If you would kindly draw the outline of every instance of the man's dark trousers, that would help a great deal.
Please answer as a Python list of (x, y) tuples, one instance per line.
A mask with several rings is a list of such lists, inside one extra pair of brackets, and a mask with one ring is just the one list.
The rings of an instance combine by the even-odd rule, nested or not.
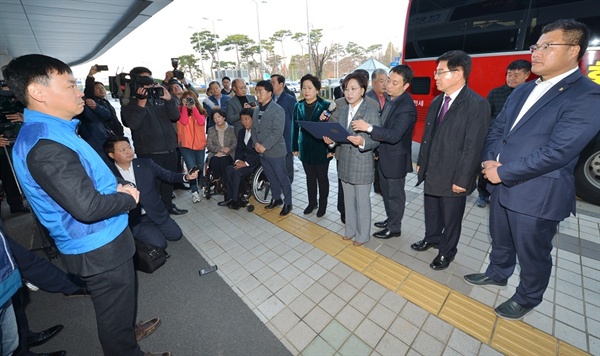
[(438, 249), (440, 254), (450, 258), (455, 256), (457, 252), (457, 247), (461, 233), (462, 221), (466, 203), (466, 196), (448, 197), (436, 196), (424, 194), (424, 206), (426, 230), (424, 240), (429, 243), (434, 244), (439, 244)]
[[(171, 152), (162, 154), (138, 154), (137, 156), (140, 158), (148, 158), (152, 159), (155, 163), (164, 168), (172, 172), (176, 172), (177, 170), (178, 155), (176, 149)], [(157, 189), (162, 200), (168, 211), (176, 206), (172, 202), (172, 196), (174, 188), (173, 184), (168, 183), (157, 179), (156, 182)]]
[(405, 189), (405, 177), (401, 178), (393, 178), (395, 179), (386, 178), (381, 168), (381, 164), (378, 165), (379, 177), (379, 181), (387, 217), (387, 229), (393, 233), (397, 233), (401, 232), (401, 224), (405, 209), (406, 198)]
[(226, 170), (226, 184), (227, 190), (225, 200), (239, 201), (240, 190), (241, 184), (243, 179), (252, 173), (255, 167), (249, 166), (236, 169), (232, 166), (228, 166)]
[(140, 218), (140, 223), (131, 227), (132, 233), (135, 239), (155, 247), (166, 249), (167, 245), (166, 240), (171, 241), (177, 241), (182, 238), (183, 234), (181, 229), (173, 219), (169, 217), (164, 223), (160, 224), (155, 223), (151, 218), (146, 215), (142, 215)]
[(534, 307), (542, 302), (544, 293), (549, 283), (552, 267), (552, 240), (556, 233), (559, 222), (534, 217), (514, 212), (505, 208), (499, 204), (498, 194), (492, 193), (490, 198), (490, 233), (492, 237), (492, 249), (490, 255), (490, 264), (486, 271), (486, 275), (496, 281), (505, 281), (512, 275), (515, 268), (517, 256), (522, 270), (529, 273), (520, 273), (520, 282), (512, 299), (520, 305), (527, 307)]
[[(99, 339), (105, 355), (118, 356), (143, 355), (136, 340), (133, 325), (135, 324), (136, 310), (135, 283), (131, 283), (136, 279), (133, 261), (130, 257), (124, 264), (113, 269), (94, 275), (81, 278), (86, 282), (87, 288), (91, 295), (96, 315), (101, 315), (105, 317), (97, 318)], [(123, 302), (128, 300), (130, 303)]]

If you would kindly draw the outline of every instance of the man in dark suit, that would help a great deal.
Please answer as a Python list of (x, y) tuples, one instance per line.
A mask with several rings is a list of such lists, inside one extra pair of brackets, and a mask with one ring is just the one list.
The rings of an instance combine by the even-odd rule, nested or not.
[(295, 95), (292, 95), (286, 92), (285, 77), (279, 74), (273, 74), (271, 77), (271, 82), (273, 86), (273, 101), (275, 102), (283, 108), (285, 112), (285, 118), (284, 137), (287, 151), (286, 158), (286, 166), (290, 182), (293, 182), (294, 172), (292, 146), (292, 124), (294, 107), (297, 101)]
[(181, 229), (171, 217), (159, 195), (155, 185), (156, 179), (171, 183), (183, 183), (197, 178), (198, 171), (186, 174), (182, 174), (169, 171), (161, 167), (148, 158), (134, 158), (134, 154), (127, 137), (114, 137), (107, 140), (104, 146), (106, 153), (115, 163), (111, 168), (116, 175), (134, 184), (140, 192), (140, 201), (136, 208), (129, 212), (129, 225), (135, 239), (143, 242), (149, 245), (163, 249), (167, 247), (167, 240), (172, 241), (180, 240), (183, 235)]
[(252, 120), (253, 110), (245, 107), (240, 114), (243, 129), (238, 132), (235, 154), (236, 159), (232, 166), (227, 166), (225, 178), (226, 188), (227, 188), (224, 201), (218, 203), (219, 206), (227, 206), (231, 209), (238, 210), (240, 207), (239, 200), (241, 182), (255, 170), (260, 165), (260, 157), (253, 147), (254, 143), (252, 137)]
[[(254, 110), (252, 132), (252, 136), (256, 141), (254, 147), (256, 151), (260, 154), (260, 161), (266, 176), (270, 183), (273, 200), (264, 208), (272, 209), (280, 205), (284, 205), (280, 214), (282, 216), (289, 214), (292, 208), (291, 184), (287, 174), (285, 158), (287, 151), (283, 136), (285, 119), (284, 120), (285, 113), (282, 107), (272, 100), (273, 87), (270, 81), (262, 80), (257, 83), (256, 87), (256, 91), (259, 103), (259, 107)], [(283, 193), (284, 199), (280, 199)]]
[(582, 75), (577, 64), (585, 53), (589, 38), (589, 30), (585, 25), (573, 20), (558, 20), (545, 26), (537, 43), (531, 46), (532, 56), (532, 71), (541, 78), (515, 88), (487, 135), (482, 155), (483, 173), (492, 184), (489, 222), (492, 245), (489, 265), (485, 273), (467, 275), (463, 278), (470, 284), (505, 286), (515, 267), (517, 258), (520, 265), (520, 282), (514, 295), (495, 309), (496, 315), (509, 319), (519, 319), (541, 303), (550, 278), (552, 267), (552, 240), (556, 233), (559, 222), (575, 211), (575, 191), (573, 174), (580, 152), (600, 130), (600, 87)]
[(256, 106), (256, 99), (251, 95), (247, 95), (247, 90), (246, 85), (243, 79), (238, 78), (233, 80), (232, 85), (234, 95), (231, 95), (231, 97), (228, 101), (226, 112), (226, 119), (227, 123), (234, 126), (234, 132), (238, 132), (243, 128), (240, 120), (240, 113), (243, 108), (251, 108)]
[(383, 110), (381, 117), (382, 126), (372, 126), (361, 120), (355, 120), (352, 124), (354, 130), (368, 132), (372, 139), (381, 142), (378, 148), (379, 156), (379, 163), (378, 167), (380, 180), (380, 185), (387, 217), (385, 221), (375, 223), (375, 227), (384, 228), (372, 235), (377, 238), (387, 239), (401, 235), (401, 223), (405, 208), (406, 196), (404, 188), (406, 174), (413, 171), (411, 155), (412, 149), (412, 134), (416, 120), (416, 109), (411, 96), (406, 90), (409, 86), (413, 76), (413, 70), (406, 65), (400, 65), (391, 69), (386, 90), (391, 98)]
[(425, 239), (410, 245), (413, 250), (424, 251), (432, 247), (438, 247), (439, 253), (429, 266), (435, 270), (442, 270), (447, 268), (455, 257), (461, 232), (461, 225), (466, 203), (466, 198), (476, 187), (475, 181), (479, 168), (481, 151), (490, 120), (490, 107), (487, 101), (465, 85), (471, 69), (471, 59), (464, 51), (450, 51), (437, 58), (437, 67), (434, 73), (437, 89), (442, 93), (433, 100), (427, 114), (425, 128), (417, 163), (418, 185), (425, 181), (424, 191)]

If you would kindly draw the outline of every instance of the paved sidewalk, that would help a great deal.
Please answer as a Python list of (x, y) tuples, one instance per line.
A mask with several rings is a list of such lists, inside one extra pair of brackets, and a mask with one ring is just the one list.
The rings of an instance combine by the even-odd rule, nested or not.
[[(320, 355), (380, 354), (385, 355), (410, 354), (499, 354), (494, 349), (372, 280), (317, 248), (255, 214), (244, 210), (234, 211), (217, 206), (220, 195), (193, 205), (188, 192), (178, 191), (177, 206), (191, 209), (190, 213), (176, 218), (188, 238), (208, 261), (219, 265), (219, 273), (274, 334), (295, 354)], [(531, 314), (525, 317), (524, 322), (545, 333), (592, 354), (600, 354), (600, 247), (598, 243), (600, 215), (600, 208), (578, 201), (579, 213), (561, 224), (555, 243), (555, 265), (550, 286), (545, 295), (545, 301)], [(372, 239), (366, 247), (489, 307), (495, 307), (511, 296), (518, 282), (518, 276), (511, 277), (508, 287), (501, 289), (475, 288), (462, 281), (462, 275), (485, 270), (489, 248), (487, 228), (488, 208), (477, 208), (474, 195), (468, 198), (458, 256), (449, 269), (440, 272), (431, 270), (428, 265), (435, 256), (435, 251), (418, 253), (410, 249), (410, 244), (423, 237), (422, 189), (414, 187), (416, 176), (412, 174), (407, 177), (407, 206), (401, 237), (388, 240)], [(337, 194), (335, 164), (331, 163), (329, 175), (332, 184), (327, 215), (322, 218), (302, 214), (306, 201), (304, 173), (297, 161), (298, 168), (293, 186), (294, 196), (294, 214), (336, 234), (343, 234), (343, 227), (335, 210)], [(373, 222), (386, 219), (380, 194), (372, 194)]]

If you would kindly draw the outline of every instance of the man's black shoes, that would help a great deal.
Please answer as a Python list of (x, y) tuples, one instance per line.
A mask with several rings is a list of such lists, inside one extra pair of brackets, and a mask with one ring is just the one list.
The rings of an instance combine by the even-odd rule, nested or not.
[(416, 251), (420, 251), (419, 252), (428, 250), (430, 248), (437, 248), (437, 246), (439, 245), (430, 243), (424, 240), (422, 240), (415, 243), (411, 244), (411, 248)]
[(475, 273), (477, 274), (473, 274), (465, 275), (463, 278), (467, 283), (476, 286), (487, 286), (489, 285), (494, 286), (498, 286), (502, 287), (507, 285), (507, 281), (501, 282), (497, 282), (486, 276), (485, 273)]
[(227, 203), (228, 208), (234, 210), (239, 210), (240, 208), (240, 206), (238, 202), (236, 201), (230, 201), (228, 205)]
[(533, 310), (533, 307), (525, 307), (519, 304), (513, 300), (511, 298), (494, 309), (495, 314), (503, 318), (511, 320), (519, 320), (531, 311)]
[(282, 216), (288, 215), (291, 211), (292, 209), (292, 205), (284, 205), (282, 210), (279, 215)]
[(218, 201), (218, 206), (228, 206), (229, 204), (232, 200), (230, 199), (226, 199), (226, 200), (219, 202)]
[(377, 222), (374, 223), (374, 226), (378, 228), (387, 228), (388, 220), (387, 218), (386, 220)]
[(401, 236), (401, 232), (392, 232), (388, 229), (386, 228), (373, 234), (373, 237), (381, 239), (388, 239), (393, 237), (397, 237)]
[(63, 325), (59, 324), (40, 332), (31, 332), (27, 337), (26, 342), (29, 347), (39, 346), (43, 344), (59, 333), (63, 329)]
[(175, 206), (169, 209), (168, 208), (169, 213), (173, 215), (182, 215), (187, 213), (189, 211), (185, 209), (180, 209)]
[(445, 256), (440, 254), (435, 258), (430, 265), (430, 269), (431, 268), (435, 270), (443, 270), (449, 267), (450, 263), (454, 260), (454, 256), (450, 257)]
[(283, 201), (281, 199), (277, 199), (275, 200), (271, 200), (270, 205), (269, 203), (266, 207), (265, 205), (265, 209), (273, 209), (281, 205), (283, 205)]

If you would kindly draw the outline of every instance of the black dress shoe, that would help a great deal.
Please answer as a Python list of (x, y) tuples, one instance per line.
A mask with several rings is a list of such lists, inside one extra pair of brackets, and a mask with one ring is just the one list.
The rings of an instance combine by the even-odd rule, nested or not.
[(232, 201), (227, 205), (229, 209), (235, 210), (239, 210), (240, 208), (240, 206), (238, 202), (236, 201)]
[(419, 251), (419, 252), (428, 250), (430, 248), (437, 248), (438, 244), (433, 244), (428, 242), (424, 240), (422, 240), (415, 243), (411, 244), (411, 248), (414, 250)]
[(502, 282), (497, 282), (486, 276), (485, 273), (475, 273), (477, 274), (473, 274), (465, 275), (463, 278), (467, 283), (472, 285), (479, 286), (491, 285), (496, 286), (506, 286), (507, 282), (506, 281)]
[(277, 207), (278, 206), (283, 205), (283, 201), (280, 199), (276, 199), (278, 200), (271, 200), (270, 205), (269, 203), (266, 207), (265, 205), (265, 209), (272, 209)]
[(180, 209), (174, 206), (168, 210), (170, 214), (177, 215), (182, 215), (187, 213), (189, 211), (185, 209)]
[(290, 213), (292, 209), (292, 205), (284, 205), (282, 210), (281, 211), (279, 215), (282, 216), (284, 216)]
[(30, 347), (38, 346), (43, 344), (59, 333), (63, 329), (63, 325), (60, 324), (40, 332), (32, 332), (28, 335), (26, 340), (26, 344)]
[(319, 217), (323, 217), (325, 215), (326, 211), (326, 205), (323, 205), (319, 206), (316, 216)]
[(443, 270), (447, 268), (454, 259), (454, 255), (453, 257), (449, 257), (439, 254), (438, 255), (435, 259), (434, 259), (430, 265), (431, 268), (435, 270)]
[(378, 222), (375, 222), (374, 225), (375, 227), (380, 228), (387, 228), (388, 220), (387, 218), (386, 220)]
[(379, 231), (373, 234), (373, 237), (383, 239), (388, 239), (393, 237), (397, 237), (401, 236), (401, 232), (392, 232), (388, 229), (386, 228), (384, 229)]
[(528, 313), (533, 310), (533, 307), (528, 308), (521, 305), (511, 299), (510, 299), (500, 305), (494, 310), (496, 315), (503, 318), (511, 320), (519, 320), (525, 316)]
[(228, 204), (233, 200), (229, 199), (226, 199), (226, 200), (219, 202), (218, 201), (218, 206), (228, 206)]
[(316, 204), (312, 205), (314, 204), (310, 204), (305, 208), (304, 213), (306, 215), (312, 213), (312, 212), (317, 206)]
[(10, 212), (13, 214), (22, 213), (30, 213), (31, 211), (29, 207), (23, 205), (18, 207), (13, 208), (13, 207), (10, 208)]

